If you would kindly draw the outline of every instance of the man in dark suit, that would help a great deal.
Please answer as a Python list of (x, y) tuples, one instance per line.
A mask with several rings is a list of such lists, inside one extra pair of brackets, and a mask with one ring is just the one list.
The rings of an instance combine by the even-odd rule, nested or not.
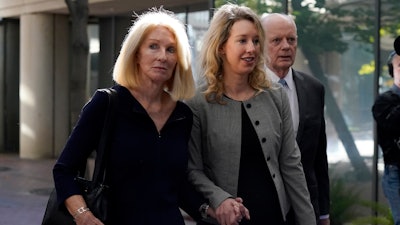
[(262, 24), (266, 35), (264, 50), (266, 61), (266, 70), (272, 81), (281, 83), (284, 87), (288, 96), (291, 108), (296, 140), (302, 155), (302, 163), (316, 217), (319, 225), (330, 225), (329, 214), (329, 179), (327, 157), (327, 144), (325, 127), (324, 108), (324, 96), (325, 92), (324, 87), (317, 79), (305, 73), (294, 70), (292, 66), (295, 60), (297, 45), (297, 30), (296, 25), (292, 17), (284, 14), (274, 14), (265, 15), (262, 19)]

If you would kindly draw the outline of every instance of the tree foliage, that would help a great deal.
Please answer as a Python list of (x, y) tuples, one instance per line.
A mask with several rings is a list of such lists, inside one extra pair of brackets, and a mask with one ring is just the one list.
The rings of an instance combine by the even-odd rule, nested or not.
[[(334, 52), (343, 53), (349, 48), (345, 38), (349, 35), (354, 40), (363, 43), (368, 43), (372, 44), (374, 40), (375, 19), (377, 14), (374, 0), (367, 1), (363, 0), (349, 1), (334, 1), (318, 0), (312, 1), (292, 0), (290, 13), (296, 17), (296, 23), (298, 27), (299, 43), (299, 48), (307, 48), (315, 54), (320, 55), (329, 52)], [(400, 24), (397, 17), (400, 10), (400, 5), (397, 0), (381, 0), (381, 9), (385, 12), (381, 17), (381, 35), (387, 35), (394, 37), (400, 34)], [(275, 12), (282, 13), (284, 12), (282, 1), (271, 1), (259, 0), (216, 0), (214, 4), (218, 7), (228, 2), (247, 6), (251, 8), (258, 14)]]

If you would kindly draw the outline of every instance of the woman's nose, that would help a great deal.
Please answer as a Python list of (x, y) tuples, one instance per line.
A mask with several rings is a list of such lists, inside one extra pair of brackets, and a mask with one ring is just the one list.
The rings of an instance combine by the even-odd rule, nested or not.
[(158, 58), (157, 59), (161, 61), (165, 61), (167, 57), (166, 54), (166, 50), (160, 50), (158, 53)]
[(247, 45), (247, 51), (255, 51), (256, 47), (256, 44), (252, 42), (248, 42), (250, 43)]

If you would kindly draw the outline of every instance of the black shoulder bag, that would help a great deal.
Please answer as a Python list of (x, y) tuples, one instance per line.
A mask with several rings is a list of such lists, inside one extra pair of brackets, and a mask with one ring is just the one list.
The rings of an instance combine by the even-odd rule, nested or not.
[[(105, 183), (106, 164), (105, 160), (108, 146), (108, 142), (107, 138), (111, 130), (111, 126), (115, 117), (114, 112), (115, 112), (114, 107), (116, 100), (116, 91), (110, 87), (106, 89), (100, 89), (97, 91), (102, 91), (107, 93), (109, 98), (109, 102), (106, 116), (103, 127), (95, 161), (95, 166), (92, 178), (92, 180), (88, 180), (85, 178), (78, 176), (75, 178), (80, 185), (83, 191), (83, 196), (90, 211), (99, 219), (103, 222), (107, 220), (107, 204), (108, 202), (107, 197), (108, 187)], [(42, 223), (42, 225), (75, 225), (73, 218), (65, 207), (60, 207), (57, 202), (57, 198), (56, 189), (54, 188), (50, 195), (46, 208)]]

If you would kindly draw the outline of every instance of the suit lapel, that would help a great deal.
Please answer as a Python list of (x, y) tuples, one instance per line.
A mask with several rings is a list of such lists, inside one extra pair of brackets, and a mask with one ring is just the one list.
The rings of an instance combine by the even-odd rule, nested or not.
[(306, 82), (303, 82), (304, 78), (301, 74), (293, 70), (293, 79), (296, 86), (296, 90), (297, 94), (299, 111), (299, 122), (297, 134), (296, 139), (298, 143), (300, 141), (299, 140), (302, 135), (304, 127), (304, 122), (306, 110), (306, 105), (307, 99), (306, 94), (307, 86)]

